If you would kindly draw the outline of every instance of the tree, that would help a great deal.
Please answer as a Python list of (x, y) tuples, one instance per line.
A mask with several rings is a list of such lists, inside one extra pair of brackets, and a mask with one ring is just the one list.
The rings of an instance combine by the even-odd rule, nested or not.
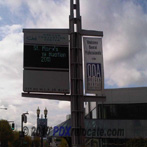
[(40, 147), (40, 137), (35, 136), (33, 142), (34, 147)]
[(68, 147), (68, 145), (67, 141), (63, 138), (61, 138), (61, 144), (60, 142), (59, 147)]
[(50, 147), (48, 140), (44, 140), (43, 145), (43, 147)]
[(13, 134), (13, 140), (10, 144), (9, 142), (9, 147), (31, 147), (32, 145), (32, 140), (30, 136), (25, 136), (24, 138), (20, 138), (19, 136), (19, 132), (18, 131), (14, 131)]
[(7, 147), (8, 146), (8, 142), (11, 142), (13, 139), (13, 132), (10, 125), (9, 124), (7, 120), (0, 120), (0, 141), (2, 146)]
[(25, 136), (24, 141), (24, 147), (31, 147), (32, 143), (32, 140), (30, 136)]
[(21, 145), (21, 140), (19, 138), (19, 132), (18, 131), (14, 131), (13, 134), (13, 141), (9, 142), (9, 147), (16, 147), (14, 146), (20, 147)]

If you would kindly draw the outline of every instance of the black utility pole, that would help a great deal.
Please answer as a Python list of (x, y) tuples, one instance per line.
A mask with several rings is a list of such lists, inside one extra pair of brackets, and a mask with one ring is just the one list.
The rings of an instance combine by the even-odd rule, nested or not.
[(72, 140), (72, 147), (80, 147), (84, 146), (84, 136), (80, 133), (82, 128), (84, 128), (84, 110), (83, 91), (83, 84), (82, 57), (82, 48), (81, 29), (81, 20), (80, 11), (79, 0), (74, 0), (76, 1), (71, 0), (70, 3), (70, 15), (69, 19), (70, 35), (70, 59), (71, 67), (70, 65), (71, 81), (71, 113), (72, 127), (72, 131), (73, 133), (71, 134)]
[(21, 145), (23, 145), (24, 132), (23, 129), (23, 122), (26, 123), (27, 123), (27, 118), (26, 114), (30, 114), (27, 112), (25, 114), (24, 112), (21, 116), (21, 130), (20, 134), (21, 140)]
[(22, 113), (21, 118), (21, 131), (23, 134), (23, 117), (24, 117)]

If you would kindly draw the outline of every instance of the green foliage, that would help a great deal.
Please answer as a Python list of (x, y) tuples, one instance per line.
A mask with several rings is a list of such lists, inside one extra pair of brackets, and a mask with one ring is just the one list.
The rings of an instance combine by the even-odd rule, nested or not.
[(32, 138), (30, 136), (26, 136), (24, 137), (23, 146), (26, 147), (31, 147), (32, 143)]
[(20, 138), (19, 136), (19, 132), (18, 131), (14, 131), (13, 134), (13, 140), (10, 144), (9, 142), (9, 147), (31, 147), (32, 143), (32, 140), (30, 136), (25, 136), (24, 138)]
[[(40, 147), (40, 141), (41, 143), (40, 137), (34, 137), (33, 141), (32, 138), (29, 136), (25, 136), (24, 138), (20, 138), (19, 133), (18, 131), (12, 131), (12, 129), (8, 122), (9, 121), (4, 120), (0, 120), (0, 138), (1, 146), (4, 147), (32, 147), (32, 143), (33, 145), (33, 147)], [(49, 147), (49, 145), (47, 141), (44, 142), (44, 147)]]
[(18, 131), (14, 131), (13, 134), (13, 140), (9, 145), (10, 147), (14, 147), (17, 146), (17, 147), (21, 146), (21, 141), (19, 139), (19, 132)]
[(0, 120), (0, 142), (3, 144), (7, 144), (7, 143), (12, 141), (13, 139), (13, 132), (10, 125), (9, 125), (8, 121), (4, 120)]
[(40, 141), (41, 143), (40, 137), (34, 137), (33, 143), (34, 147), (40, 147)]
[(135, 139), (131, 139), (126, 143), (126, 147), (147, 147), (147, 139), (139, 138)]
[(61, 144), (60, 142), (59, 147), (68, 147), (68, 145), (67, 141), (63, 138), (61, 138)]
[(43, 147), (50, 147), (48, 140), (44, 140)]

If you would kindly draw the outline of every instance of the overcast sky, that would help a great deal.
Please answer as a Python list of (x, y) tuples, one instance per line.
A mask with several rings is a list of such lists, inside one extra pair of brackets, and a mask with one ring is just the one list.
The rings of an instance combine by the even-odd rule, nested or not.
[[(22, 28), (68, 28), (69, 24), (69, 15), (70, 11), (69, 6), (69, 0), (25, 0), (0, 0), (0, 107), (7, 107), (8, 111), (0, 109), (0, 119), (14, 120), (18, 129), (20, 125), (21, 114), (27, 111), (29, 112), (27, 126), (34, 126), (36, 123), (36, 110), (39, 105), (42, 114), (46, 106), (48, 110), (48, 125), (51, 126), (57, 125), (66, 119), (66, 115), (70, 113), (70, 104), (66, 102), (62, 102), (50, 100), (45, 100), (26, 98), (21, 97), (23, 78), (23, 37)], [(104, 62), (105, 84), (105, 88), (137, 87), (147, 86), (147, 1), (145, 0), (80, 0), (81, 6), (82, 25), (83, 29), (97, 30), (104, 32), (103, 42)]]

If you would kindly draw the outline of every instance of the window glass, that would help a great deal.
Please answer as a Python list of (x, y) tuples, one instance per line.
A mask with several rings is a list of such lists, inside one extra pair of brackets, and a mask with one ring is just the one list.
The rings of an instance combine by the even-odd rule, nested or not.
[(97, 119), (97, 114), (96, 110), (98, 109), (95, 108), (92, 112), (92, 119)]

